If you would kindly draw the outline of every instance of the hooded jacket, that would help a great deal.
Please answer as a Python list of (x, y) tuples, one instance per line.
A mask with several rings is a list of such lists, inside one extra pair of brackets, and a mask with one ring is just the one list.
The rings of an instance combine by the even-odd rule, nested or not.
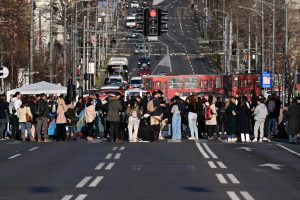
[(254, 119), (257, 121), (265, 121), (266, 118), (268, 114), (268, 110), (265, 104), (262, 103), (260, 104), (255, 108), (254, 115)]

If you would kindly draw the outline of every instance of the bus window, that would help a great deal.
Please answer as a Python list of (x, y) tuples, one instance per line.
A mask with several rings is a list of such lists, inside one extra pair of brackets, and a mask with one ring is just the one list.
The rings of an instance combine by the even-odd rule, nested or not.
[(256, 83), (256, 87), (260, 88), (261, 86), (260, 87), (261, 80), (261, 76), (259, 76), (258, 78), (257, 76)]
[(222, 81), (221, 77), (216, 77), (216, 88), (218, 89), (222, 88)]
[(244, 88), (246, 87), (245, 81), (247, 80), (241, 80), (241, 86), (239, 87)]
[(211, 80), (211, 88), (215, 88), (215, 84), (214, 80)]
[(198, 87), (198, 79), (196, 78), (186, 78), (185, 81), (185, 89), (197, 89)]
[(148, 90), (152, 90), (153, 88), (153, 83), (151, 79), (146, 79), (145, 82), (145, 89)]
[(236, 89), (239, 85), (239, 81), (238, 77), (234, 77), (233, 86), (234, 87), (236, 87)]
[(208, 88), (208, 84), (206, 83), (209, 81), (204, 81), (204, 89), (207, 89)]
[(253, 87), (252, 80), (248, 80), (248, 87), (251, 88)]
[(182, 89), (183, 83), (183, 79), (181, 78), (170, 78), (169, 85), (170, 88), (173, 89)]
[(200, 81), (200, 88), (203, 89), (203, 81)]

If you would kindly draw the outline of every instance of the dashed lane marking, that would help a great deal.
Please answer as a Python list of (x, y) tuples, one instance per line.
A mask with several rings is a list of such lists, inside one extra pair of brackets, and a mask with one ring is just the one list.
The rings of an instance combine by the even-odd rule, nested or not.
[(21, 156), (21, 154), (18, 154), (14, 155), (8, 158), (9, 159), (13, 159), (19, 156)]
[(218, 158), (215, 154), (209, 147), (206, 143), (203, 143), (204, 148), (206, 149), (208, 153), (213, 157), (211, 158), (217, 159)]
[(228, 183), (224, 177), (223, 174), (216, 174), (217, 179), (218, 179), (221, 184), (228, 184)]
[(90, 183), (89, 187), (96, 187), (99, 183), (104, 177), (102, 176), (98, 176), (94, 179), (95, 180), (91, 182), (93, 183)]
[(88, 176), (84, 178), (76, 185), (76, 188), (83, 188), (87, 182), (91, 179), (93, 178), (90, 176)]
[(222, 161), (217, 161), (217, 164), (221, 167), (219, 168), (226, 169), (227, 168)]
[(282, 145), (278, 144), (275, 144), (278, 146), (286, 150), (295, 155), (300, 156), (300, 154)]
[(242, 191), (240, 192), (243, 197), (247, 200), (256, 200), (246, 191)]
[(240, 199), (234, 191), (227, 191), (227, 195), (229, 196), (231, 200), (240, 200)]
[(208, 161), (209, 166), (214, 169), (217, 168), (217, 167), (213, 161)]
[(86, 194), (81, 194), (74, 200), (83, 200), (89, 195)]
[(74, 195), (66, 195), (60, 200), (70, 200), (73, 196)]
[(227, 174), (227, 176), (233, 184), (240, 184), (239, 180), (232, 174)]
[(114, 158), (115, 159), (120, 159), (121, 155), (121, 153), (116, 153), (116, 154)]
[(95, 170), (101, 170), (102, 168), (105, 164), (106, 163), (99, 163), (95, 168)]
[(106, 159), (111, 159), (111, 158), (113, 154), (112, 153), (108, 153), (105, 158)]
[(113, 149), (111, 150), (115, 151), (119, 148), (117, 147), (113, 147)]
[(109, 163), (105, 168), (105, 170), (111, 170), (112, 168), (115, 164), (116, 163)]
[(203, 156), (204, 158), (209, 159), (210, 157), (208, 155), (201, 146), (200, 143), (196, 142), (196, 145), (198, 149)]
[(40, 147), (34, 147), (28, 150), (29, 151), (33, 151), (39, 148)]
[(121, 146), (119, 150), (121, 151), (125, 150), (125, 146), (122, 146), (122, 148)]

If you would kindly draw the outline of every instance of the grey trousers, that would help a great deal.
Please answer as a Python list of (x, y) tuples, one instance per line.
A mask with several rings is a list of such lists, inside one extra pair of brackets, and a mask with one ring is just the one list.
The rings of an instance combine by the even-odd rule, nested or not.
[(48, 118), (46, 117), (37, 117), (36, 133), (38, 137), (38, 140), (41, 140), (41, 133), (43, 132), (41, 132), (43, 129), (44, 133), (44, 139), (49, 139), (48, 134)]
[(254, 130), (254, 137), (257, 138), (258, 136), (258, 130), (260, 130), (260, 138), (261, 140), (264, 136), (264, 125), (265, 121), (255, 121)]

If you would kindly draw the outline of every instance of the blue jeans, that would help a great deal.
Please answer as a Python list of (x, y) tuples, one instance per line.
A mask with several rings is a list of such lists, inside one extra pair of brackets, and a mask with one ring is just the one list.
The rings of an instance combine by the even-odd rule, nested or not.
[(271, 133), (272, 135), (276, 135), (277, 127), (277, 119), (275, 118), (270, 118), (268, 122), (268, 133)]
[(20, 122), (21, 127), (22, 139), (25, 139), (25, 130), (27, 130), (27, 136), (31, 139), (33, 139), (31, 131), (31, 123), (27, 122)]
[(176, 140), (181, 139), (181, 118), (180, 113), (174, 113), (172, 117), (172, 140)]

